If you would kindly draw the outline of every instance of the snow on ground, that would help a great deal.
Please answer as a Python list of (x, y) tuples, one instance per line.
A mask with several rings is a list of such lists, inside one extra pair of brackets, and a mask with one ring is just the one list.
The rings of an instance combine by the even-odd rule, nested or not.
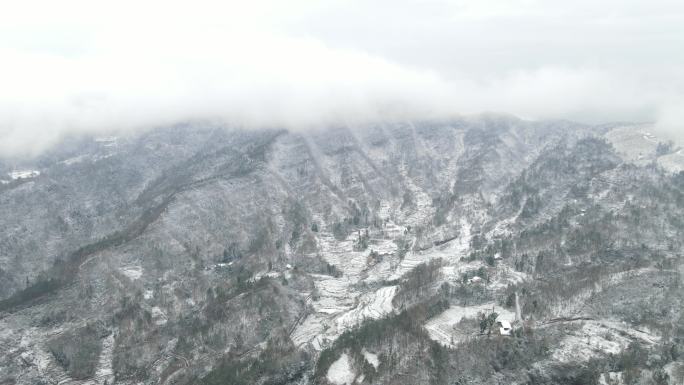
[(353, 250), (357, 235), (356, 232), (343, 241), (339, 241), (331, 234), (320, 234), (318, 240), (321, 256), (328, 262), (344, 272), (345, 276), (352, 280), (356, 281), (360, 278), (361, 274), (367, 267), (367, 261), (370, 250), (359, 252)]
[(448, 265), (441, 268), (441, 270), (444, 280), (448, 282), (460, 282), (462, 275), (467, 272), (476, 270), (485, 265), (482, 261), (478, 260), (474, 261), (468, 262), (463, 262), (459, 264), (455, 265)]
[[(292, 331), (291, 338), (297, 346), (309, 345), (317, 350), (324, 349), (345, 331), (368, 319), (378, 319), (394, 311), (392, 302), (397, 290), (397, 286), (382, 286), (369, 292), (362, 288), (380, 284), (384, 281), (398, 279), (420, 264), (438, 258), (446, 262), (442, 269), (444, 279), (448, 281), (459, 280), (463, 272), (479, 268), (483, 262), (468, 262), (462, 261), (469, 251), (471, 236), (471, 225), (465, 217), (460, 218), (458, 237), (441, 245), (422, 251), (410, 251), (399, 262), (395, 240), (406, 236), (406, 228), (396, 224), (391, 220), (392, 209), (388, 203), (382, 203), (379, 216), (386, 221), (382, 229), (370, 231), (369, 247), (363, 251), (354, 251), (354, 245), (360, 233), (352, 233), (344, 240), (338, 240), (330, 233), (323, 231), (317, 234), (320, 257), (343, 273), (340, 277), (312, 274), (315, 288), (310, 305), (313, 311)], [(491, 311), (493, 303), (465, 308), (455, 306), (429, 322), (427, 328), (432, 338), (449, 345), (455, 332), (452, 327), (464, 317), (475, 317), (479, 311)], [(528, 278), (524, 274), (515, 272), (504, 263), (500, 263), (493, 277), (493, 284), (504, 288), (509, 283), (519, 282)], [(419, 216), (430, 217), (423, 204), (429, 205), (428, 196), (414, 185), (410, 187), (419, 208), (403, 221), (419, 220)], [(497, 307), (500, 318), (512, 320), (514, 316), (512, 312)], [(370, 257), (371, 251), (378, 253), (378, 258)]]
[(666, 170), (673, 173), (684, 171), (684, 154), (682, 149), (677, 152), (665, 155), (658, 158), (658, 164)]
[[(320, 256), (343, 273), (340, 277), (316, 274), (311, 274), (316, 289), (311, 301), (312, 312), (294, 330), (291, 336), (297, 347), (310, 343), (315, 350), (323, 349), (345, 331), (368, 319), (378, 319), (394, 311), (392, 302), (397, 290), (397, 286), (382, 286), (372, 292), (364, 292), (359, 284), (372, 285), (379, 284), (386, 280), (398, 279), (418, 265), (439, 257), (448, 264), (444, 269), (446, 279), (458, 279), (464, 270), (479, 267), (478, 263), (469, 263), (461, 262), (461, 258), (467, 254), (471, 236), (470, 225), (466, 219), (462, 217), (460, 224), (459, 237), (442, 245), (420, 252), (409, 252), (400, 263), (396, 254), (397, 246), (392, 235), (404, 235), (405, 228), (399, 226), (388, 220), (383, 229), (371, 232), (369, 248), (363, 251), (353, 251), (358, 234), (354, 233), (344, 240), (337, 240), (331, 234), (323, 232), (318, 234), (318, 242), (320, 249)], [(370, 256), (371, 251), (378, 253), (380, 262)]]
[(650, 136), (648, 136), (642, 131), (646, 128), (637, 124), (632, 126), (625, 126), (616, 128), (607, 133), (606, 137), (613, 145), (619, 154), (626, 160), (640, 164), (644, 164), (652, 160), (657, 146), (657, 141), (651, 140)]
[(418, 186), (414, 182), (408, 173), (404, 164), (399, 169), (406, 187), (411, 193), (415, 209), (416, 210), (410, 210), (408, 215), (402, 211), (398, 211), (400, 222), (413, 227), (422, 225), (427, 222), (427, 219), (434, 217), (434, 209), (432, 206), (432, 200), (430, 196)]
[(613, 286), (617, 285), (626, 280), (635, 278), (644, 275), (656, 272), (657, 270), (653, 268), (642, 268), (613, 273), (591, 286), (584, 288), (568, 299), (560, 301), (552, 305), (549, 310), (550, 318), (563, 317), (569, 317), (582, 315), (590, 303), (593, 296)]
[[(277, 271), (262, 271), (257, 273), (248, 281), (253, 282), (259, 281), (262, 278), (268, 277), (271, 278), (276, 278), (280, 277), (282, 273)], [(215, 265), (218, 267), (219, 264)], [(222, 267), (226, 267), (224, 266), (219, 266)], [(226, 265), (228, 264), (224, 264), (222, 265)]]
[(367, 319), (377, 319), (393, 312), (392, 300), (397, 291), (397, 286), (384, 286), (373, 292), (363, 294), (348, 291), (343, 279), (333, 279), (322, 281), (327, 282), (320, 286), (321, 292), (320, 298), (316, 301), (312, 301), (312, 306), (316, 312), (308, 316), (294, 331), (291, 337), (295, 344), (299, 346), (310, 342), (315, 349), (319, 350), (325, 347), (345, 331), (359, 324)]
[(98, 143), (99, 143), (104, 147), (112, 147), (117, 145), (117, 142), (118, 138), (114, 136), (104, 136), (102, 137), (97, 137), (93, 140)]
[(519, 272), (515, 270), (505, 263), (499, 262), (496, 266), (494, 273), (490, 277), (490, 283), (488, 288), (494, 290), (498, 290), (505, 289), (508, 285), (521, 283), (527, 280), (531, 279), (528, 274), (523, 272)]
[(143, 273), (143, 270), (141, 266), (125, 266), (120, 269), (121, 272), (131, 280), (135, 280), (140, 279)]
[(465, 218), (461, 218), (460, 223), (459, 237), (456, 239), (439, 246), (434, 247), (430, 249), (422, 251), (410, 252), (406, 255), (390, 279), (398, 279), (411, 270), (422, 263), (426, 263), (433, 259), (440, 258), (452, 266), (461, 264), (461, 258), (467, 255), (471, 237), (471, 226)]
[(94, 377), (96, 381), (95, 384), (105, 384), (103, 383), (113, 384), (115, 379), (112, 364), (114, 344), (114, 332), (102, 340), (102, 349)]
[(653, 345), (659, 341), (659, 337), (644, 331), (637, 330), (630, 328), (622, 322), (601, 320), (602, 321), (587, 321), (581, 322), (578, 330), (569, 330), (567, 334), (560, 342), (552, 353), (552, 359), (562, 362), (572, 362), (577, 361), (578, 356), (588, 360), (589, 359), (604, 354), (617, 354), (626, 349), (629, 344), (632, 340), (639, 340), (644, 343)]
[(463, 339), (467, 336), (479, 332), (479, 330), (457, 330), (453, 327), (464, 318), (476, 318), (480, 312), (488, 314), (492, 312), (492, 309), (499, 314), (498, 320), (508, 320), (512, 321), (515, 317), (515, 313), (501, 307), (497, 307), (494, 303), (488, 303), (479, 305), (462, 307), (463, 306), (452, 306), (437, 316), (432, 318), (426, 323), (425, 327), (431, 339), (446, 346), (453, 346)]
[(385, 286), (374, 292), (363, 294), (359, 299), (359, 303), (351, 310), (340, 315), (336, 320), (336, 323), (339, 333), (358, 324), (367, 319), (378, 319), (392, 312), (393, 308), (392, 302), (397, 290), (397, 286)]
[(654, 135), (648, 132), (644, 132), (642, 136), (644, 139), (650, 142), (658, 144), (658, 141)]
[(149, 300), (153, 298), (154, 298), (154, 292), (152, 290), (148, 289), (144, 291), (143, 296), (144, 299)]
[(366, 361), (372, 365), (375, 369), (377, 369), (379, 365), (379, 358), (377, 354), (372, 353), (368, 351), (364, 348), (363, 350), (362, 348), (362, 353)]
[(97, 162), (101, 160), (107, 159), (113, 156), (115, 154), (111, 153), (110, 153), (103, 155), (99, 155), (95, 156), (92, 158), (94, 162)]
[(598, 383), (600, 385), (624, 385), (623, 372), (606, 372), (599, 376)]
[(7, 353), (21, 352), (20, 356), (24, 358), (27, 366), (25, 370), (36, 370), (39, 376), (49, 379), (52, 384), (61, 384), (100, 385), (105, 383), (112, 384), (114, 380), (112, 361), (116, 335), (112, 333), (102, 339), (102, 349), (92, 378), (83, 381), (72, 379), (62, 367), (49, 352), (46, 342), (67, 330), (84, 325), (80, 322), (70, 325), (62, 325), (56, 328), (39, 328), (31, 327), (21, 331), (21, 335), (17, 334), (12, 335), (12, 329), (0, 328), (10, 332), (0, 335), (0, 345), (6, 344), (13, 347)]
[(8, 175), (12, 180), (25, 179), (32, 178), (40, 175), (40, 171), (34, 170), (17, 170), (15, 171), (9, 172)]
[(155, 324), (159, 326), (163, 325), (167, 323), (167, 316), (159, 307), (155, 306), (151, 308), (151, 313), (153, 321), (154, 319)]
[(664, 369), (669, 376), (673, 384), (684, 384), (684, 362), (680, 361), (679, 362), (675, 361), (668, 364), (664, 366)]
[(378, 207), (377, 213), (378, 217), (383, 220), (389, 220), (391, 217), (391, 205), (386, 201), (382, 201), (379, 208)]
[(316, 312), (328, 314), (334, 314), (351, 309), (354, 305), (355, 298), (361, 294), (350, 287), (352, 283), (348, 278), (343, 276), (338, 278), (326, 276), (320, 276), (316, 275), (314, 283), (318, 296), (313, 302), (313, 307)]
[(86, 155), (82, 155), (74, 157), (64, 160), (60, 162), (68, 166), (74, 164), (82, 162), (89, 157)]
[(651, 267), (642, 268), (623, 271), (612, 274), (608, 276), (608, 279), (601, 280), (598, 284), (602, 287), (612, 286), (620, 283), (628, 279), (631, 279), (642, 275), (659, 272), (658, 270)]
[(356, 375), (353, 370), (350, 360), (347, 354), (343, 353), (338, 360), (335, 361), (330, 367), (327, 373), (327, 380), (331, 383), (337, 385), (351, 385), (356, 377)]
[(307, 316), (295, 329), (291, 335), (291, 338), (294, 344), (299, 347), (309, 343), (316, 350), (322, 350), (328, 342), (326, 338), (323, 334), (325, 331), (325, 327), (323, 323), (326, 322), (326, 317), (319, 313), (314, 313)]
[[(311, 307), (315, 312), (309, 315), (296, 327), (291, 336), (296, 345), (300, 346), (309, 343), (317, 350), (322, 349), (346, 330), (368, 319), (379, 318), (393, 311), (392, 300), (397, 290), (396, 286), (385, 286), (371, 292), (363, 292), (357, 285), (362, 282), (369, 284), (379, 284), (392, 273), (392, 263), (397, 247), (393, 240), (386, 237), (382, 232), (377, 231), (371, 235), (370, 245), (365, 251), (354, 251), (354, 244), (359, 234), (353, 232), (346, 240), (338, 240), (329, 233), (323, 232), (317, 234), (321, 257), (328, 263), (334, 266), (344, 274), (339, 277), (316, 274), (311, 275), (314, 281), (315, 293), (311, 301)], [(381, 262), (374, 263), (375, 258), (370, 257), (372, 250), (380, 256)]]
[(553, 359), (562, 362), (572, 362), (577, 360), (577, 357), (585, 357), (588, 359), (596, 356), (600, 354), (617, 354), (629, 345), (629, 339), (620, 335), (615, 336), (608, 329), (594, 323), (586, 323), (580, 330), (571, 332), (563, 338), (554, 350), (552, 355)]
[[(657, 146), (661, 141), (659, 138), (647, 131), (648, 126), (644, 126), (636, 125), (616, 128), (608, 133), (606, 137), (615, 147), (620, 155), (627, 160), (640, 164), (645, 164), (655, 159)], [(678, 151), (658, 157), (657, 160), (658, 164), (666, 170), (676, 173), (684, 170), (684, 156), (682, 156), (682, 149)]]

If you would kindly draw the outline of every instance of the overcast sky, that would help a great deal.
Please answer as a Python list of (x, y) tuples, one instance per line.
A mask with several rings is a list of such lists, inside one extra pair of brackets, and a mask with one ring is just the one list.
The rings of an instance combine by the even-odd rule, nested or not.
[(228, 123), (254, 127), (274, 125), (297, 129), (333, 124), (357, 124), (379, 119), (417, 119), (492, 111), (510, 113), (529, 119), (564, 118), (593, 123), (620, 120), (656, 122), (662, 134), (684, 134), (684, 20), (684, 0), (553, 0), (355, 1), (329, 0), (171, 1), (21, 0), (0, 3), (0, 155), (34, 154), (69, 133), (140, 129), (194, 119), (221, 119)]

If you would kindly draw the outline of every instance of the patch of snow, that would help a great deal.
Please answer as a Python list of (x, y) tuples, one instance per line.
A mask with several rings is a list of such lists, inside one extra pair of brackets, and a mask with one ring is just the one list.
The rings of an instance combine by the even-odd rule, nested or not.
[(623, 372), (607, 372), (603, 373), (599, 376), (598, 385), (620, 385), (624, 384), (623, 376)]
[(655, 344), (659, 341), (659, 337), (650, 334), (642, 331), (638, 331), (627, 327), (620, 322), (612, 321), (586, 321), (581, 323), (580, 329), (569, 332), (560, 342), (552, 354), (552, 359), (562, 362), (572, 362), (577, 361), (577, 357), (582, 357), (588, 359), (602, 355), (611, 354), (618, 354), (628, 347), (629, 343), (633, 340), (638, 340), (643, 343), (650, 344)]
[(461, 258), (466, 256), (470, 247), (471, 233), (471, 225), (465, 218), (461, 218), (460, 223), (459, 237), (442, 245), (433, 247), (427, 250), (407, 253), (403, 260), (390, 279), (398, 279), (411, 270), (422, 263), (426, 263), (434, 259), (440, 258), (450, 265), (457, 265), (461, 264)]
[(679, 379), (680, 383), (684, 383), (684, 362), (680, 361), (678, 362), (674, 361), (664, 366), (665, 371), (669, 376), (673, 384), (678, 382)]
[(404, 223), (413, 227), (422, 225), (427, 222), (427, 219), (433, 217), (435, 209), (432, 205), (432, 199), (426, 192), (413, 181), (409, 175), (405, 165), (398, 167), (406, 187), (411, 193), (414, 201), (415, 209), (408, 212), (401, 211), (398, 213), (402, 223)]
[(379, 365), (379, 358), (377, 354), (372, 353), (368, 351), (364, 348), (363, 350), (362, 348), (362, 353), (367, 362), (371, 364), (375, 369), (377, 369)]
[(99, 143), (104, 147), (112, 147), (117, 145), (117, 142), (118, 138), (114, 136), (104, 136), (102, 137), (97, 137), (93, 140), (97, 143)]
[(356, 376), (351, 365), (350, 359), (346, 353), (343, 353), (338, 360), (333, 363), (328, 370), (326, 377), (329, 382), (336, 385), (351, 385), (356, 377)]
[(650, 268), (642, 268), (623, 271), (611, 274), (608, 279), (603, 281), (598, 284), (604, 286), (609, 286), (618, 284), (628, 279), (632, 279), (639, 276), (649, 274), (656, 273), (659, 271), (654, 268)]
[(263, 278), (267, 277), (272, 278), (277, 278), (281, 276), (281, 272), (272, 271), (268, 272), (264, 271), (260, 272), (259, 272), (249, 279), (249, 282), (256, 282)]
[(643, 131), (645, 127), (641, 125), (629, 125), (615, 128), (606, 134), (606, 139), (612, 144), (623, 159), (634, 162), (638, 164), (644, 164), (648, 162), (652, 159), (658, 144), (658, 141), (654, 139), (655, 137), (647, 132)]
[(496, 307), (494, 303), (488, 303), (479, 305), (462, 307), (463, 306), (452, 306), (437, 316), (430, 319), (425, 325), (425, 327), (431, 339), (444, 345), (452, 347), (468, 335), (478, 332), (480, 330), (467, 331), (461, 330), (457, 330), (453, 327), (464, 318), (475, 318), (480, 313), (489, 313), (493, 310), (499, 314), (498, 320), (514, 319), (515, 313), (501, 307)]
[(13, 171), (8, 173), (9, 176), (12, 180), (27, 179), (39, 176), (40, 175), (40, 171), (34, 170), (16, 170), (18, 171)]
[(122, 273), (130, 279), (135, 280), (140, 279), (143, 273), (143, 270), (141, 266), (127, 266), (120, 269)]
[(25, 362), (30, 364), (31, 363), (34, 361), (34, 355), (32, 351), (25, 351), (20, 354), (21, 359)]
[(115, 154), (112, 153), (107, 153), (109, 154), (95, 156), (93, 159), (93, 161), (97, 162), (98, 161), (110, 158), (111, 157)]
[(528, 274), (514, 270), (511, 266), (502, 262), (498, 262), (493, 273), (490, 273), (490, 280), (489, 289), (496, 290), (503, 290), (511, 284), (518, 284), (531, 279)]
[(99, 359), (94, 378), (96, 379), (98, 384), (103, 384), (105, 383), (114, 384), (114, 375), (112, 363), (114, 346), (114, 333), (111, 333), (110, 335), (103, 339), (102, 348)]
[(101, 142), (99, 143), (106, 142), (110, 142), (118, 140), (116, 136), (100, 136), (102, 137), (97, 137), (93, 140), (96, 142)]
[[(445, 281), (460, 279), (460, 273), (470, 268), (477, 268), (481, 262), (463, 262), (462, 258), (468, 254), (471, 236), (471, 225), (465, 217), (460, 218), (459, 236), (453, 240), (420, 252), (410, 252), (400, 261), (397, 255), (397, 244), (395, 240), (405, 236), (405, 227), (394, 224), (391, 219), (389, 204), (384, 204), (386, 221), (382, 229), (369, 230), (369, 248), (363, 251), (353, 251), (358, 233), (353, 233), (343, 240), (336, 239), (330, 232), (322, 231), (316, 235), (320, 256), (328, 263), (335, 266), (343, 274), (339, 277), (317, 274), (310, 274), (314, 281), (315, 293), (310, 305), (314, 312), (306, 317), (293, 331), (291, 337), (297, 347), (308, 344), (317, 350), (323, 349), (345, 331), (368, 319), (377, 319), (393, 312), (392, 300), (398, 289), (394, 286), (385, 286), (370, 292), (364, 292), (358, 284), (362, 283), (371, 287), (387, 280), (398, 279), (418, 265), (437, 258), (444, 260), (446, 265), (442, 267)], [(371, 251), (377, 253), (378, 257), (371, 258)]]
[(324, 335), (325, 329), (323, 322), (325, 321), (325, 317), (318, 313), (314, 313), (307, 316), (296, 328), (292, 333), (291, 338), (294, 344), (299, 347), (308, 343), (310, 343), (315, 350), (322, 350), (326, 343)]
[(397, 290), (397, 286), (388, 286), (381, 288), (374, 292), (363, 294), (359, 299), (359, 303), (356, 307), (337, 318), (336, 323), (338, 327), (338, 331), (343, 331), (356, 325), (362, 322), (366, 319), (378, 319), (394, 311), (392, 302)]
[(684, 170), (684, 157), (682, 157), (682, 150), (679, 150), (678, 152), (665, 155), (658, 158), (658, 164), (666, 170), (672, 173), (677, 173)]
[(87, 157), (87, 155), (79, 155), (81, 156), (73, 157), (62, 161), (60, 162), (68, 166), (74, 164), (79, 163), (86, 159)]
[(167, 320), (167, 316), (165, 314), (159, 307), (155, 306), (151, 308), (151, 313), (153, 321), (154, 319), (155, 324), (160, 326), (166, 324)]
[(36, 349), (34, 352), (34, 362), (40, 374), (41, 373), (45, 373), (48, 369), (50, 367), (52, 355), (43, 349)]

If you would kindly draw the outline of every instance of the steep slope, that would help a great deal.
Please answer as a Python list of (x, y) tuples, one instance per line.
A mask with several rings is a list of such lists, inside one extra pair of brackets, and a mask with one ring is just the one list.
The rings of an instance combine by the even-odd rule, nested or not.
[[(0, 278), (0, 345), (6, 353), (0, 360), (0, 378), (9, 384), (56, 380), (62, 383), (333, 383), (352, 379), (358, 383), (569, 383), (585, 376), (598, 381), (600, 371), (652, 373), (678, 361), (672, 349), (682, 338), (681, 289), (684, 176), (652, 163), (642, 164), (610, 145), (619, 137), (612, 126), (588, 127), (568, 122), (529, 122), (506, 116), (489, 115), (452, 121), (399, 123), (304, 132), (234, 130), (198, 125), (172, 127), (133, 137), (78, 139), (21, 166), (41, 173), (0, 185)], [(478, 313), (498, 312), (500, 319), (513, 319), (516, 292), (525, 321), (515, 325), (517, 338), (494, 338), (480, 333)], [(660, 354), (660, 359), (638, 364), (615, 363), (616, 356), (628, 358), (638, 348), (638, 354)], [(587, 348), (585, 338), (598, 340)]]

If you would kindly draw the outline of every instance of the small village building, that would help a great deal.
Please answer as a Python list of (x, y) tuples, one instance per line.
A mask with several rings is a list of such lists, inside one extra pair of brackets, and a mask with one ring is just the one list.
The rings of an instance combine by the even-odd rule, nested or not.
[(480, 284), (484, 281), (483, 280), (482, 278), (478, 276), (475, 276), (471, 278), (467, 281), (471, 284)]
[(498, 334), (504, 336), (510, 336), (512, 332), (512, 327), (510, 321), (504, 320), (499, 320), (501, 321), (497, 321), (498, 330)]

